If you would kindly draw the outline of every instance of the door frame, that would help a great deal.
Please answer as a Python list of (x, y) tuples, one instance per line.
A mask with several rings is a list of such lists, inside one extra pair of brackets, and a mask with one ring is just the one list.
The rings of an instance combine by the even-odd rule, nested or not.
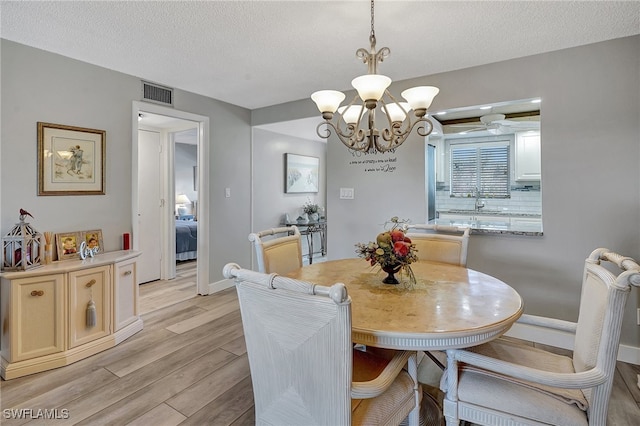
[[(208, 165), (209, 151), (209, 117), (203, 116), (158, 105), (133, 100), (131, 117), (132, 127), (132, 207), (131, 211), (132, 227), (132, 250), (139, 250), (138, 226), (138, 115), (145, 112), (195, 122), (198, 128), (198, 178), (199, 184), (197, 210), (196, 214), (198, 218), (197, 227), (198, 236), (197, 247), (198, 254), (197, 271), (197, 294), (209, 295), (209, 260), (210, 255), (209, 238), (204, 237), (209, 235), (210, 211), (209, 184), (209, 177), (210, 173)], [(161, 169), (163, 183), (161, 191), (161, 201), (163, 205), (161, 217), (161, 225), (164, 238), (169, 243), (163, 244), (162, 257), (161, 279), (175, 278), (175, 232), (174, 209), (175, 205), (173, 160), (174, 154), (174, 141), (171, 137)], [(174, 241), (172, 246), (169, 241)]]

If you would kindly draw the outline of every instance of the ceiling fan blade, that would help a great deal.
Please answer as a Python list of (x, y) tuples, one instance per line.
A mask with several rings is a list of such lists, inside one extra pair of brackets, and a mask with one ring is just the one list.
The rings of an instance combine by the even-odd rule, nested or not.
[(523, 121), (503, 120), (498, 121), (494, 122), (503, 126), (514, 128), (539, 129), (540, 125), (540, 121)]
[(457, 132), (459, 133), (467, 133), (472, 132), (483, 131), (487, 130), (487, 127), (483, 126), (484, 127), (477, 127), (466, 130), (461, 130)]
[(477, 123), (463, 124), (454, 124), (448, 125), (449, 127), (454, 128), (467, 128), (472, 127), (470, 128), (475, 128), (479, 126), (482, 126), (482, 123), (476, 122)]

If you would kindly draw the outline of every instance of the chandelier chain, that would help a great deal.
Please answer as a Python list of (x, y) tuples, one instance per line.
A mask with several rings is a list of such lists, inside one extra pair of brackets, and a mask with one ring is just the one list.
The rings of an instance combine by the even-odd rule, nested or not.
[(374, 0), (371, 0), (371, 30), (370, 37), (374, 39), (375, 39), (374, 19)]

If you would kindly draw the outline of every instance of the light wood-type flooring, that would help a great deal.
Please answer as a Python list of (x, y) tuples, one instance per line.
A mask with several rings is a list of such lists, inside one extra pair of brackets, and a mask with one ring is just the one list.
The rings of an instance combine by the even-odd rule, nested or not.
[[(144, 329), (116, 347), (65, 367), (0, 383), (0, 422), (4, 425), (139, 425), (168, 426), (180, 424), (189, 425), (254, 425), (253, 396), (238, 304), (235, 289), (231, 288), (210, 296), (195, 296), (195, 282), (187, 284), (194, 276), (188, 277), (188, 265), (183, 265), (185, 277), (175, 280), (141, 285)], [(609, 426), (630, 426), (640, 424), (640, 391), (636, 383), (640, 367), (619, 362), (609, 410)], [(57, 409), (58, 420), (33, 419), (44, 409)], [(8, 419), (13, 414), (22, 413), (27, 419)]]

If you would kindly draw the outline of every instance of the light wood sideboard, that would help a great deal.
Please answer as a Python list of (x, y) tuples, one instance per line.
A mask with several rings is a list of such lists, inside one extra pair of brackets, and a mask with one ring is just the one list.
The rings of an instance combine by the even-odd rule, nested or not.
[[(105, 253), (92, 258), (61, 261), (26, 271), (0, 273), (0, 375), (6, 380), (67, 365), (117, 345), (143, 328), (143, 322), (139, 314), (138, 291), (136, 276), (136, 259), (141, 252), (128, 250)], [(87, 308), (91, 300), (95, 305), (95, 321), (88, 321)]]

